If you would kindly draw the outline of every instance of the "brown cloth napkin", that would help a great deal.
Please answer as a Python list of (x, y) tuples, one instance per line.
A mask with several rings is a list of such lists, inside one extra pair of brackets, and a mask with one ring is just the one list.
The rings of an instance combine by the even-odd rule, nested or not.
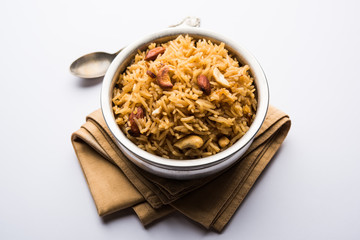
[(105, 123), (100, 110), (93, 112), (86, 118), (86, 122), (79, 130), (72, 134), (72, 143), (88, 184), (99, 215), (103, 216), (120, 210), (132, 207), (138, 216), (143, 225), (147, 225), (169, 214), (174, 211), (178, 211), (206, 228), (220, 232), (229, 221), (261, 173), (277, 151), (284, 140), (290, 128), (291, 122), (287, 115), (274, 107), (270, 106), (265, 120), (252, 145), (239, 161), (229, 168), (219, 173), (200, 179), (180, 181), (162, 178), (149, 173), (137, 167), (124, 156), (117, 147), (111, 134)]

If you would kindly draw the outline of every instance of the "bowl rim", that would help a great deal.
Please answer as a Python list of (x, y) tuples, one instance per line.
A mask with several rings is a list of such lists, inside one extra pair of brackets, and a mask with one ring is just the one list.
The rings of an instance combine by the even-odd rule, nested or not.
[[(112, 134), (121, 146), (125, 148), (141, 159), (145, 159), (149, 162), (160, 167), (167, 168), (179, 168), (200, 167), (206, 165), (212, 165), (222, 161), (229, 156), (240, 150), (248, 144), (256, 135), (264, 121), (267, 113), (269, 102), (269, 89), (267, 80), (264, 71), (254, 56), (247, 50), (239, 44), (224, 36), (215, 32), (201, 28), (185, 27), (177, 27), (162, 30), (146, 36), (136, 41), (125, 48), (117, 55), (109, 67), (105, 75), (103, 80), (100, 99), (101, 99), (101, 110), (107, 126)], [(126, 61), (129, 56), (143, 46), (161, 38), (187, 34), (200, 36), (204, 38), (212, 38), (225, 43), (226, 48), (230, 48), (242, 57), (250, 67), (253, 76), (256, 83), (258, 98), (258, 104), (255, 118), (248, 131), (230, 147), (225, 150), (210, 156), (196, 159), (170, 159), (158, 156), (141, 149), (130, 140), (126, 136), (116, 124), (112, 108), (112, 89), (114, 78), (118, 74), (118, 69), (123, 61)]]

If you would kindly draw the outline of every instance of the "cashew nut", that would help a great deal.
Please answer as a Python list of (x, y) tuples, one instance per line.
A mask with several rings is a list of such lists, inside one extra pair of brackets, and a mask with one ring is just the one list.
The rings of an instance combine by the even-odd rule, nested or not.
[(230, 83), (226, 80), (223, 74), (219, 71), (217, 67), (215, 67), (213, 71), (213, 75), (216, 81), (222, 86), (228, 88), (230, 87)]
[(230, 141), (227, 137), (224, 136), (220, 138), (218, 142), (219, 146), (222, 148), (223, 148), (228, 145)]
[(146, 61), (151, 60), (155, 60), (159, 54), (163, 54), (164, 53), (166, 49), (162, 47), (158, 47), (154, 48), (150, 50), (149, 51), (146, 55), (145, 58)]
[(203, 139), (200, 137), (195, 135), (191, 135), (191, 136), (186, 137), (180, 140), (174, 144), (174, 146), (180, 149), (184, 149), (188, 148), (197, 149), (201, 147), (204, 143)]
[(128, 132), (131, 135), (135, 137), (136, 137), (140, 136), (140, 132), (139, 128), (134, 119), (139, 119), (144, 118), (144, 109), (143, 111), (142, 107), (138, 107), (130, 114), (129, 118), (129, 122), (128, 123), (130, 128)]
[(169, 67), (165, 66), (159, 70), (156, 80), (157, 78), (157, 82), (160, 87), (165, 90), (168, 90), (172, 89), (173, 85), (171, 81), (171, 80), (170, 76), (168, 72), (169, 72)]

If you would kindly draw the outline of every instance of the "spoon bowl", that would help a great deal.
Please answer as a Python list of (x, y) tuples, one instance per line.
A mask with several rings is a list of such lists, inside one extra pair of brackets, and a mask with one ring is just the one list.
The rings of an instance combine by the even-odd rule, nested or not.
[(117, 52), (112, 54), (104, 52), (98, 52), (90, 53), (79, 58), (72, 63), (70, 67), (70, 72), (74, 75), (81, 78), (96, 78), (104, 76), (108, 68), (113, 60), (118, 54), (122, 49)]

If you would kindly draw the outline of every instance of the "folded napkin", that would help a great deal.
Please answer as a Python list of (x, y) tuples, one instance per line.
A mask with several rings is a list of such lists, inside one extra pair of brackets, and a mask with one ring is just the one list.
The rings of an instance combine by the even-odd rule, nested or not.
[(144, 226), (175, 211), (179, 212), (208, 229), (212, 229), (219, 232), (225, 227), (261, 173), (277, 151), (284, 140), (290, 128), (291, 122), (287, 115), (274, 107), (270, 106), (265, 120), (253, 143), (241, 159), (227, 169), (219, 173), (199, 179), (191, 180), (175, 180), (158, 177), (139, 168), (125, 157), (115, 144), (115, 140), (106, 125), (100, 110), (93, 112), (86, 118), (86, 122), (79, 130), (72, 134), (72, 143), (86, 179), (99, 215), (102, 216), (131, 207), (136, 213)]

